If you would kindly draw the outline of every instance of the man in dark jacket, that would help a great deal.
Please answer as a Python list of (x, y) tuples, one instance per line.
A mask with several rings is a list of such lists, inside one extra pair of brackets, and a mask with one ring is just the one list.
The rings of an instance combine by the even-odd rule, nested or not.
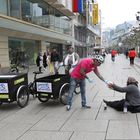
[(53, 49), (52, 53), (51, 54), (51, 62), (53, 63), (55, 75), (56, 74), (58, 73), (58, 64), (60, 60), (59, 55), (56, 50), (57, 49)]

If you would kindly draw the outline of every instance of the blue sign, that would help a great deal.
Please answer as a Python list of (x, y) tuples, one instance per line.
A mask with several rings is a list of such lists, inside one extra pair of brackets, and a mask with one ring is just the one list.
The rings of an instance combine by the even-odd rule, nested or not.
[(43, 82), (37, 82), (37, 91), (40, 92), (50, 92), (51, 94), (52, 90), (52, 84), (51, 83)]
[(8, 93), (8, 84), (6, 83), (0, 83), (0, 93)]

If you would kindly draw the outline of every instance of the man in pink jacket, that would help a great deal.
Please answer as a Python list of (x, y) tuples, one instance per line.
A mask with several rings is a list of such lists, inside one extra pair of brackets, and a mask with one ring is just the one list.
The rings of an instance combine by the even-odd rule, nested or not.
[(69, 92), (67, 100), (67, 106), (66, 108), (68, 112), (71, 108), (72, 104), (73, 93), (76, 87), (77, 82), (80, 86), (81, 98), (81, 104), (83, 108), (92, 108), (86, 104), (85, 87), (85, 80), (86, 78), (89, 82), (93, 82), (92, 81), (86, 74), (92, 71), (102, 80), (105, 82), (107, 81), (105, 80), (104, 79), (100, 74), (97, 68), (97, 67), (101, 65), (102, 62), (103, 64), (104, 58), (101, 56), (99, 55), (93, 58), (86, 58), (81, 60), (73, 70), (70, 74), (71, 78), (70, 79), (70, 85)]

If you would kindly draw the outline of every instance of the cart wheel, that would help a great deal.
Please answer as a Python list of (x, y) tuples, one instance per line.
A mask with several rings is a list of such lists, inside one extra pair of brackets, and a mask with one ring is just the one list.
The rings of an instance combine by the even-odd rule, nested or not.
[(76, 93), (74, 94), (80, 94), (80, 88), (79, 84), (77, 84), (74, 92)]
[(59, 94), (60, 102), (65, 105), (67, 104), (67, 100), (69, 88), (69, 83), (66, 83), (62, 85), (60, 89)]
[(17, 91), (17, 95), (16, 95), (17, 97), (17, 101), (18, 105), (22, 108), (26, 106), (28, 104), (29, 98), (28, 88), (24, 85), (23, 85), (19, 87)]
[(45, 103), (43, 102), (47, 102), (50, 98), (50, 96), (43, 96), (43, 97), (39, 95), (38, 98), (39, 101)]

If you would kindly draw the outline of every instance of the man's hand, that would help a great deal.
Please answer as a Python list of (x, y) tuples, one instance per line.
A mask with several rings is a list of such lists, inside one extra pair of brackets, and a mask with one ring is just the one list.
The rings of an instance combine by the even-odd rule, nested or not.
[(106, 83), (109, 88), (113, 89), (113, 88), (112, 85), (113, 87), (113, 82), (107, 80), (103, 81)]
[(105, 80), (104, 81), (107, 85), (112, 83), (113, 84), (111, 81)]
[(88, 78), (87, 79), (89, 83), (93, 83), (94, 81), (92, 79)]

